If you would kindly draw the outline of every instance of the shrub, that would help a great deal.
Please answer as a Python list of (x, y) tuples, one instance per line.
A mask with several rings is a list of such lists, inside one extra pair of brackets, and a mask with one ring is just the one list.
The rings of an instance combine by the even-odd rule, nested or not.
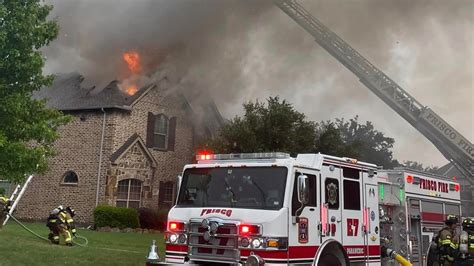
[(105, 205), (100, 205), (94, 209), (94, 214), (93, 212), (94, 219), (94, 223), (96, 227), (102, 227), (107, 226), (119, 228), (121, 229), (129, 227), (132, 228), (139, 228), (139, 223), (138, 214), (137, 210), (128, 208), (122, 208)]
[(160, 210), (156, 211), (148, 208), (139, 208), (139, 213), (140, 227), (146, 229), (153, 229), (163, 231), (166, 229), (166, 222), (167, 220), (168, 210)]

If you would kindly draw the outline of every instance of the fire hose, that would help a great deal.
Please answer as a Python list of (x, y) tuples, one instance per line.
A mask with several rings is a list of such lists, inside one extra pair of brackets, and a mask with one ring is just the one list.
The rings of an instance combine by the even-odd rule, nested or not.
[[(50, 242), (50, 240), (49, 239), (38, 234), (27, 227), (12, 215), (7, 213), (7, 215), (26, 230), (37, 237), (43, 240)], [(88, 239), (82, 236), (80, 236), (76, 234), (73, 238), (72, 241), (74, 244), (82, 247), (86, 247), (88, 244)], [(80, 242), (76, 242), (78, 241), (74, 239), (82, 239), (82, 241)]]
[(400, 265), (405, 266), (412, 266), (412, 264), (406, 259), (398, 253), (393, 250), (386, 248), (388, 249), (382, 249), (382, 251), (383, 253), (384, 251), (387, 256), (392, 258), (400, 264)]

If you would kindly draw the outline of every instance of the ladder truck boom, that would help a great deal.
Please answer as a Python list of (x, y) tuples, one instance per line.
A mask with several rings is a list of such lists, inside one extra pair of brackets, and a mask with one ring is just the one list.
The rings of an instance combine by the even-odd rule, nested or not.
[(474, 181), (474, 147), (472, 143), (463, 136), (433, 111), (429, 108), (424, 106), (383, 72), (373, 65), (342, 39), (313, 16), (298, 3), (294, 0), (273, 0), (276, 5), (315, 38), (316, 42), (358, 77), (361, 82), (434, 144), (438, 149), (449, 161), (454, 163), (461, 172), (473, 183)]

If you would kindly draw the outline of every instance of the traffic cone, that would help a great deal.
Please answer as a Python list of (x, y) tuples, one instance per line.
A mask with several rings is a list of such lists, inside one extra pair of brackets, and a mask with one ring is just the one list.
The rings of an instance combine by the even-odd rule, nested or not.
[(146, 264), (147, 266), (150, 265), (157, 264), (161, 261), (160, 260), (158, 253), (156, 251), (156, 242), (154, 239), (150, 248), (150, 251), (147, 257), (145, 258), (147, 259)]

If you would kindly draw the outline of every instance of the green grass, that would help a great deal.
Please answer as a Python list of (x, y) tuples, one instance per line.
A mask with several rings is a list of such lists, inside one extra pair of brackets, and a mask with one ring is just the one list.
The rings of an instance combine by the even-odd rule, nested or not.
[[(158, 249), (160, 258), (164, 258), (163, 234), (121, 233), (97, 232), (84, 229), (78, 229), (78, 235), (86, 237), (89, 242), (87, 247), (74, 246), (70, 247), (63, 245), (53, 245), (35, 236), (21, 227), (13, 221), (9, 221), (7, 225), (0, 230), (0, 265), (93, 265), (145, 265), (145, 258), (148, 254), (153, 239), (157, 240)], [(42, 236), (47, 237), (49, 230), (44, 224), (36, 223), (24, 223), (27, 227)]]

